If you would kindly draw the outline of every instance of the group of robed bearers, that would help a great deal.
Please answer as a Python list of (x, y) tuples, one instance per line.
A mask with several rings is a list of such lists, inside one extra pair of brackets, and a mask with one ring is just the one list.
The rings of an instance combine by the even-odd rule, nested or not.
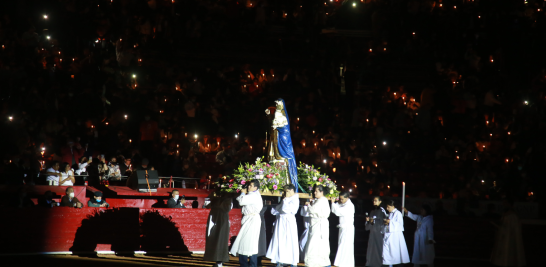
[[(374, 208), (366, 218), (366, 230), (370, 232), (367, 253), (367, 259), (366, 266), (376, 266), (404, 264), (411, 262), (403, 234), (404, 229), (403, 214), (396, 208), (393, 200), (387, 201), (386, 206), (386, 210), (381, 206), (382, 202), (382, 198), (378, 196), (373, 199)], [(422, 264), (429, 266), (433, 266), (434, 256), (435, 258), (434, 249), (433, 219), (429, 205), (424, 205), (420, 215), (413, 214), (404, 208), (404, 214), (411, 219), (417, 221), (417, 228), (415, 232), (414, 247), (412, 262), (414, 266), (418, 266)]]
[[(299, 213), (304, 217), (305, 230), (298, 240), (298, 230), (295, 216), (300, 208), (299, 196), (295, 191), (294, 185), (285, 186), (282, 202), (271, 209), (271, 213), (276, 216), (273, 228), (273, 235), (266, 253), (260, 252), (260, 247), (265, 247), (265, 227), (263, 216), (265, 210), (259, 190), (259, 184), (258, 180), (252, 180), (236, 199), (242, 207), (243, 216), (239, 233), (235, 240), (229, 253), (239, 257), (240, 266), (257, 266), (258, 257), (264, 255), (279, 266), (285, 265), (296, 266), (302, 258), (307, 266), (330, 266), (329, 220), (330, 211), (340, 217), (338, 247), (335, 262), (336, 267), (354, 266), (354, 206), (350, 200), (348, 191), (340, 194), (339, 203), (332, 203), (332, 211), (325, 195), (323, 186), (315, 186), (314, 193), (316, 199), (306, 202)], [(209, 206), (211, 210), (207, 227), (206, 247), (204, 260), (216, 262), (217, 266), (221, 267), (223, 263), (229, 261), (228, 249), (229, 229), (229, 218), (228, 214), (232, 207), (231, 198), (224, 195), (212, 199)], [(264, 235), (263, 240), (260, 235)]]
[[(235, 256), (239, 256), (240, 266), (257, 266), (258, 257), (264, 255), (279, 266), (285, 265), (296, 266), (302, 259), (306, 266), (330, 266), (329, 217), (331, 212), (339, 217), (339, 227), (338, 249), (335, 259), (334, 265), (342, 267), (355, 266), (354, 257), (354, 204), (349, 200), (349, 192), (342, 192), (337, 203), (332, 202), (331, 208), (321, 186), (315, 186), (314, 191), (315, 198), (309, 201), (300, 209), (299, 195), (295, 193), (295, 188), (292, 184), (285, 187), (282, 201), (270, 210), (276, 217), (273, 227), (273, 234), (267, 252), (265, 248), (265, 223), (263, 217), (266, 210), (259, 192), (259, 182), (253, 179), (236, 199), (242, 207), (243, 216), (240, 231), (232, 246), (230, 253)], [(380, 196), (373, 199), (374, 208), (366, 218), (366, 230), (370, 232), (366, 266), (377, 266), (409, 263), (410, 259), (404, 237), (403, 214), (396, 208), (393, 200), (386, 202), (386, 209), (381, 206), (382, 202)], [(229, 261), (228, 247), (229, 235), (229, 211), (233, 208), (232, 199), (225, 194), (212, 198), (209, 206), (211, 210), (207, 225), (206, 247), (204, 260), (216, 262), (217, 266)], [(412, 261), (416, 267), (422, 264), (433, 267), (434, 251), (433, 219), (429, 207), (425, 204), (419, 216), (404, 209), (404, 215), (417, 222)], [(299, 209), (304, 221), (304, 232), (298, 239), (298, 230), (295, 216)]]

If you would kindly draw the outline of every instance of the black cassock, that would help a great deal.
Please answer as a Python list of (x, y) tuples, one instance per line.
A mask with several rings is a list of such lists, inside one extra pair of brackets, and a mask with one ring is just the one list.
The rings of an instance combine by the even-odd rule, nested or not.
[(230, 227), (229, 218), (229, 212), (232, 207), (232, 198), (227, 197), (223, 198), (211, 198), (211, 208), (207, 223), (206, 232), (206, 245), (203, 259), (207, 261), (220, 262), (229, 262), (230, 259), (228, 249)]
[(383, 241), (385, 229), (384, 220), (387, 218), (386, 213), (383, 208), (377, 208), (379, 209), (372, 210), (369, 215), (371, 221), (375, 216), (374, 223), (366, 222), (365, 230), (370, 232), (367, 250), (367, 259), (366, 266), (370, 266), (374, 267), (383, 265), (383, 259), (382, 255), (383, 249)]
[(265, 224), (265, 219), (264, 215), (267, 209), (271, 207), (269, 206), (264, 205), (260, 213), (261, 221), (261, 227), (259, 239), (258, 249), (258, 253), (257, 255), (258, 257), (265, 256), (267, 251), (266, 229)]

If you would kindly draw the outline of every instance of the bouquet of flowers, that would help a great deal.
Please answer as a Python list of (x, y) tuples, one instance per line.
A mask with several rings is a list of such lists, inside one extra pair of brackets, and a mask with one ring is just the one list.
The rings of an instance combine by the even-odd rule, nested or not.
[(322, 185), (324, 188), (324, 195), (327, 197), (333, 197), (337, 198), (339, 196), (339, 192), (335, 183), (325, 174), (321, 174), (319, 171), (320, 168), (315, 169), (313, 165), (304, 164), (300, 162), (298, 169), (298, 182), (303, 189), (309, 192), (312, 192), (314, 185)]
[(260, 190), (263, 192), (280, 193), (289, 180), (287, 169), (282, 169), (263, 161), (263, 158), (257, 157), (254, 164), (246, 163), (243, 167), (242, 163), (234, 172), (233, 177), (227, 177), (225, 176), (216, 183), (216, 185), (221, 191), (234, 193), (233, 192), (239, 193), (245, 184), (251, 180), (256, 179), (260, 181)]
[[(232, 177), (225, 176), (214, 184), (222, 191), (232, 193), (239, 193), (250, 180), (256, 179), (260, 181), (260, 190), (263, 192), (269, 192), (275, 194), (281, 193), (283, 188), (290, 180), (287, 168), (281, 168), (263, 161), (263, 158), (258, 157), (253, 165), (248, 163), (241, 165), (234, 172)], [(336, 197), (340, 194), (335, 183), (326, 175), (320, 173), (318, 169), (300, 162), (298, 169), (298, 182), (301, 188), (311, 194), (314, 185), (322, 185), (325, 189), (324, 194), (328, 197)]]

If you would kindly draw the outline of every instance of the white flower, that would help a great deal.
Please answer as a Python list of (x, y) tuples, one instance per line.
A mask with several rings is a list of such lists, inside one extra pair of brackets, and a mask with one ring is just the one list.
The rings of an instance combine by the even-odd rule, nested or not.
[(313, 176), (313, 180), (316, 181), (317, 179), (316, 175), (314, 178)]
[(258, 157), (256, 159), (256, 163), (259, 163), (261, 159), (262, 158)]

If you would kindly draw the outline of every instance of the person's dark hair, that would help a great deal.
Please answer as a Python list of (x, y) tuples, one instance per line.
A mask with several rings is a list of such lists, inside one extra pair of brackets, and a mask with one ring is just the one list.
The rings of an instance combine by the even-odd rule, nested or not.
[(350, 196), (350, 192), (348, 191), (343, 191), (339, 193), (340, 198), (342, 196), (345, 198), (349, 198)]
[(395, 206), (395, 201), (391, 199), (387, 200), (385, 202), (386, 207), (387, 206)]
[(69, 189), (73, 189), (73, 187), (67, 187), (65, 191), (67, 194), (68, 192)]
[(50, 163), (50, 167), (52, 167), (56, 165), (57, 164), (59, 164), (59, 161), (53, 161)]
[(258, 188), (260, 187), (260, 182), (256, 179), (254, 179), (249, 182), (249, 183)]
[(374, 200), (376, 197), (379, 201), (383, 201), (382, 200), (381, 196), (377, 195), (375, 197), (374, 195)]
[(319, 192), (324, 192), (324, 186), (320, 185), (316, 185), (315, 184), (314, 189), (318, 189)]
[(174, 195), (174, 192), (179, 192), (179, 190), (173, 190), (171, 194), (172, 195)]
[(295, 192), (295, 186), (292, 184), (288, 184), (284, 186), (284, 189), (290, 190), (294, 190)]
[(425, 211), (427, 215), (427, 216), (432, 214), (432, 211), (430, 206), (426, 204), (422, 205), (422, 207)]
[(66, 168), (66, 166), (70, 166), (70, 164), (65, 162), (61, 164), (59, 170), (59, 171), (64, 173)]

